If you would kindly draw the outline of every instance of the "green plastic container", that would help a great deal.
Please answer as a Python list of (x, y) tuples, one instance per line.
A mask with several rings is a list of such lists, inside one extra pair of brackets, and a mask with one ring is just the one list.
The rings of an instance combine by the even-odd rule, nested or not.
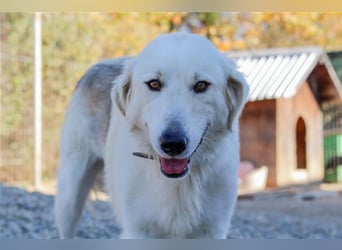
[(324, 158), (325, 166), (324, 181), (329, 183), (338, 182), (342, 182), (342, 134), (337, 134), (333, 135), (328, 135), (324, 137)]

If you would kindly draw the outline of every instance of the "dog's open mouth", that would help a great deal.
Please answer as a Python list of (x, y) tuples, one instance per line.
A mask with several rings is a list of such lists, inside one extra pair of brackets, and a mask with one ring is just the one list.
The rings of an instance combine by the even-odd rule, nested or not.
[(190, 158), (178, 159), (173, 158), (169, 159), (161, 157), (159, 157), (160, 164), (161, 166), (161, 170), (164, 175), (169, 178), (178, 178), (184, 176), (189, 170)]
[(184, 176), (188, 173), (190, 166), (191, 159), (190, 158), (197, 150), (200, 145), (201, 145), (203, 138), (205, 135), (209, 127), (209, 123), (204, 130), (202, 134), (201, 138), (197, 146), (193, 152), (189, 157), (181, 159), (171, 158), (165, 158), (160, 156), (156, 157), (156, 155), (148, 154), (140, 152), (133, 152), (132, 154), (137, 157), (154, 160), (159, 157), (160, 167), (161, 165), (161, 171), (166, 177), (171, 178), (179, 178)]

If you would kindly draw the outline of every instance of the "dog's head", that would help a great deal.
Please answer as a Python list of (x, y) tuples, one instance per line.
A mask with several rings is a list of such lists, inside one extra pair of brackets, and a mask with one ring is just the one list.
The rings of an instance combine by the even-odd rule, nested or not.
[(112, 99), (122, 114), (128, 119), (132, 132), (144, 137), (144, 141), (148, 141), (152, 153), (159, 159), (162, 172), (168, 177), (180, 177), (185, 175), (191, 166), (192, 158), (198, 148), (204, 147), (202, 141), (210, 140), (210, 134), (237, 133), (238, 125), (238, 119), (248, 94), (248, 87), (243, 77), (236, 69), (234, 63), (220, 53), (210, 41), (200, 35), (178, 34), (163, 35), (154, 40), (136, 57), (127, 63), (123, 73), (117, 80), (111, 93)]

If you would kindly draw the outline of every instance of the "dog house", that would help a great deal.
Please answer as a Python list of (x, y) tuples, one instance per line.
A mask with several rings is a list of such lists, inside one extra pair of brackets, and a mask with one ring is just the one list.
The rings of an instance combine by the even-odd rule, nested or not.
[(302, 47), (287, 49), (273, 49), (258, 51), (236, 52), (229, 52), (227, 55), (235, 60), (239, 69), (245, 76), (250, 86), (250, 92), (249, 99), (242, 114), (240, 122), (241, 160), (250, 162), (256, 166), (268, 166), (267, 187), (274, 187), (322, 180), (324, 175), (323, 140), (323, 120), (322, 105), (327, 102), (342, 102), (342, 86), (325, 52), (320, 47)]

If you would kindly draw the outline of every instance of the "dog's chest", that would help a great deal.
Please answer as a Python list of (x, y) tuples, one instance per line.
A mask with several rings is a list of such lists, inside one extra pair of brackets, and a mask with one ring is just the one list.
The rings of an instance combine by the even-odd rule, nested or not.
[(145, 225), (148, 225), (148, 231), (153, 235), (160, 237), (172, 237), (176, 238), (185, 237), (193, 232), (200, 225), (203, 211), (202, 201), (200, 193), (200, 186), (192, 180), (184, 183), (169, 183), (169, 185), (164, 185), (156, 192), (154, 197), (151, 201), (149, 210), (150, 212)]

